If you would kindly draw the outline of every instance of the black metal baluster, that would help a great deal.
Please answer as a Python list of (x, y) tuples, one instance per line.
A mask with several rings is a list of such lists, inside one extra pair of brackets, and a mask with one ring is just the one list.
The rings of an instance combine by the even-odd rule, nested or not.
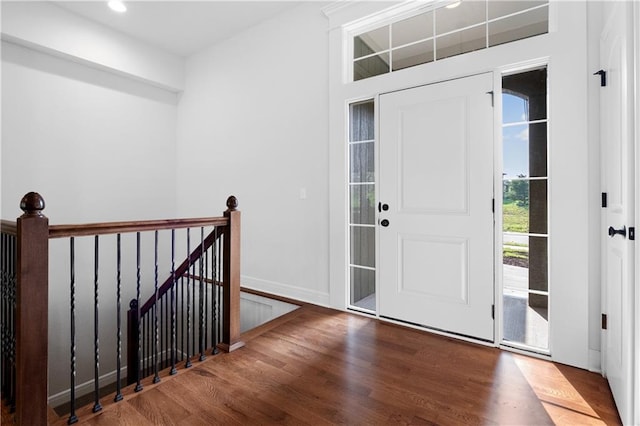
[(151, 325), (149, 319), (152, 317), (155, 306), (152, 306), (150, 312), (149, 310), (145, 316), (144, 314), (145, 320), (145, 328), (146, 326), (145, 335), (145, 351), (143, 355), (145, 360), (145, 368), (143, 377), (149, 376), (151, 357), (150, 347), (151, 343), (150, 334), (151, 336), (150, 329)]
[[(188, 263), (187, 264), (187, 302), (187, 329), (186, 344), (187, 348), (185, 368), (189, 368), (192, 364), (190, 358), (190, 354), (189, 339), (191, 331), (191, 297), (190, 295), (191, 291), (190, 286), (189, 267)], [(188, 262), (191, 260), (190, 257), (190, 228), (187, 228), (187, 254)]]
[(204, 251), (204, 229), (205, 228), (201, 227), (201, 250), (199, 262), (200, 271), (199, 290), (199, 337), (199, 346), (200, 354), (199, 361), (203, 361), (207, 358), (204, 353), (205, 349), (204, 344), (204, 337), (205, 339), (204, 330), (204, 265), (203, 261)]
[[(223, 256), (222, 246), (222, 241), (224, 238), (224, 234), (219, 234), (217, 250), (217, 268), (218, 272), (217, 299), (217, 315), (218, 319), (217, 324), (218, 328), (217, 333), (217, 342), (221, 341), (223, 322), (222, 309), (223, 305), (222, 300), (222, 293), (224, 290), (222, 283), (223, 278), (222, 273), (222, 265), (224, 261)], [(216, 344), (216, 352), (218, 350)]]
[(180, 317), (179, 315), (181, 326), (180, 328), (181, 332), (181, 354), (180, 361), (184, 360), (185, 356), (185, 324), (184, 326), (185, 318), (184, 314), (185, 310), (185, 301), (184, 292), (185, 294), (184, 276), (180, 276), (180, 287), (181, 299), (180, 297), (181, 304)]
[(142, 378), (146, 378), (148, 375), (148, 345), (149, 341), (148, 336), (148, 315), (143, 315), (143, 351), (142, 356), (143, 358), (142, 363), (143, 367), (142, 372)]
[(217, 347), (218, 339), (218, 291), (218, 271), (217, 267), (218, 257), (218, 241), (220, 237), (217, 226), (215, 229), (215, 237), (212, 245), (213, 251), (212, 261), (213, 281), (213, 289), (212, 314), (213, 318), (212, 331), (212, 337), (213, 345), (212, 354), (216, 354), (218, 351)]
[(136, 383), (135, 392), (140, 392), (143, 388), (141, 383), (140, 370), (142, 366), (142, 357), (141, 359), (142, 351), (142, 327), (140, 313), (140, 293), (141, 281), (140, 258), (140, 232), (136, 232), (136, 237), (136, 300), (137, 304), (136, 304), (138, 323), (138, 364), (139, 366), (136, 372)]
[(13, 239), (11, 260), (12, 258), (9, 286), (9, 352), (10, 374), (10, 391), (9, 398), (10, 412), (15, 412), (16, 404), (16, 379), (17, 375), (16, 368), (16, 323), (17, 325), (16, 318), (17, 311), (16, 307), (17, 299), (17, 277), (16, 273), (17, 263), (17, 236)]
[(117, 256), (116, 263), (117, 271), (116, 269), (117, 281), (117, 304), (116, 308), (117, 328), (117, 356), (116, 379), (116, 394), (114, 398), (114, 402), (118, 402), (122, 400), (123, 396), (121, 392), (121, 367), (122, 345), (121, 318), (121, 234), (117, 234)]
[(212, 354), (216, 354), (216, 347), (217, 343), (216, 338), (216, 317), (215, 313), (216, 305), (216, 293), (217, 283), (216, 276), (217, 278), (216, 263), (216, 255), (217, 233), (217, 227), (214, 227), (214, 239), (211, 248), (212, 249), (211, 256), (211, 276), (212, 280), (211, 297), (211, 332), (212, 350)]
[(160, 316), (160, 326), (161, 324), (160, 333), (160, 369), (164, 369), (166, 366), (166, 341), (165, 337), (166, 331), (166, 326), (165, 322), (166, 318), (166, 299), (163, 295), (160, 298), (161, 313)]
[(103, 410), (99, 400), (100, 396), (99, 383), (99, 315), (98, 284), (99, 244), (99, 238), (97, 234), (95, 237), (94, 256), (94, 404), (93, 413)]
[(1, 362), (0, 372), (1, 378), (1, 389), (2, 395), (8, 395), (8, 386), (7, 388), (8, 378), (7, 370), (8, 364), (7, 339), (7, 320), (8, 308), (6, 300), (7, 298), (7, 290), (9, 275), (9, 234), (1, 233), (1, 243), (2, 273), (0, 287), (0, 302), (2, 305), (0, 331), (1, 329), (1, 344), (0, 342)]
[(193, 326), (193, 332), (191, 335), (191, 354), (195, 355), (196, 351), (196, 334), (195, 330), (196, 318), (196, 299), (195, 301), (196, 293), (196, 281), (195, 258), (191, 264), (191, 297), (192, 297), (191, 301), (193, 309), (192, 308), (191, 319)]
[(170, 374), (173, 375), (177, 373), (176, 364), (176, 348), (177, 344), (176, 327), (176, 321), (177, 299), (175, 292), (176, 283), (175, 264), (175, 230), (172, 228), (171, 235), (171, 270), (172, 282), (170, 298), (171, 296), (171, 367)]
[(161, 381), (158, 371), (158, 350), (159, 340), (158, 301), (158, 231), (156, 230), (154, 234), (154, 343), (153, 354), (154, 374), (153, 383), (157, 383)]
[[(204, 331), (205, 341), (205, 348), (207, 348), (209, 343), (209, 335), (208, 331), (209, 317), (209, 287), (208, 283), (205, 283), (205, 305), (204, 309), (205, 315)], [(209, 248), (205, 252), (204, 262), (205, 266), (205, 272), (209, 265), (208, 261), (209, 257)], [(205, 278), (209, 278), (209, 274), (207, 273), (207, 277)]]
[(67, 423), (72, 424), (78, 421), (75, 410), (75, 390), (76, 368), (76, 343), (75, 320), (75, 258), (74, 237), (70, 237), (70, 414)]
[(163, 338), (163, 342), (164, 342), (162, 347), (164, 352), (164, 358), (163, 369), (169, 367), (169, 353), (168, 349), (169, 341), (169, 331), (170, 333), (169, 324), (169, 296), (166, 292), (163, 296), (163, 315), (164, 321), (163, 332), (164, 330)]
[(1, 353), (0, 362), (0, 391), (4, 396), (6, 393), (6, 386), (5, 359), (6, 355), (5, 336), (6, 312), (5, 297), (5, 286), (7, 270), (7, 264), (6, 260), (7, 256), (7, 238), (6, 234), (2, 233), (0, 235), (0, 254), (2, 262), (1, 269), (0, 296), (1, 309), (0, 320), (0, 355)]

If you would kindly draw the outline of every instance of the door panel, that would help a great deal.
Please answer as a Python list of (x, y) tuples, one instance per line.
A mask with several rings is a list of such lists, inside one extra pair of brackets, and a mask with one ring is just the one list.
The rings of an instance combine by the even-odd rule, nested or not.
[[(401, 191), (399, 211), (403, 213), (467, 213), (468, 187), (468, 166), (467, 161), (468, 155), (467, 138), (464, 130), (468, 125), (468, 115), (466, 99), (461, 97), (450, 99), (439, 99), (405, 107), (398, 111), (400, 132), (397, 139), (400, 180), (397, 187)], [(450, 121), (452, 116), (460, 126), (452, 128), (438, 124)], [(423, 139), (426, 134), (432, 141), (446, 141), (446, 143), (415, 143)], [(439, 176), (448, 178), (438, 180)]]
[(389, 205), (389, 210), (381, 213), (379, 218), (388, 220), (388, 226), (380, 228), (380, 287), (380, 315), (386, 317), (489, 341), (494, 340), (494, 325), (491, 312), (494, 298), (493, 263), (493, 215), (491, 204), (493, 193), (493, 111), (490, 98), (494, 79), (490, 73), (386, 94), (380, 96), (380, 200)]
[(603, 192), (607, 193), (607, 206), (603, 211), (603, 221), (601, 230), (603, 237), (603, 278), (603, 311), (607, 316), (607, 329), (603, 331), (603, 370), (608, 380), (623, 423), (632, 423), (632, 371), (631, 366), (633, 329), (632, 286), (634, 273), (633, 256), (633, 244), (626, 236), (618, 235), (609, 236), (609, 227), (616, 229), (628, 228), (633, 217), (633, 156), (631, 132), (632, 117), (629, 91), (631, 78), (630, 65), (627, 54), (627, 45), (630, 41), (628, 19), (631, 3), (613, 2), (609, 19), (601, 36), (601, 67), (607, 74), (607, 85), (601, 88), (601, 140), (602, 148)]

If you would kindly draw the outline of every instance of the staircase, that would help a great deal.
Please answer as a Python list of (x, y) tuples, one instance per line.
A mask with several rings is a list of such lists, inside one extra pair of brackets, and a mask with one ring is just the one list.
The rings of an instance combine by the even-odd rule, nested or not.
[[(241, 347), (239, 317), (240, 295), (240, 214), (235, 196), (228, 197), (227, 209), (221, 217), (50, 226), (43, 212), (46, 203), (38, 193), (30, 193), (24, 196), (20, 205), (24, 213), (16, 222), (2, 221), (1, 291), (2, 369), (3, 422), (25, 425), (65, 422), (72, 425), (92, 413), (99, 413), (107, 406), (116, 405), (130, 394), (143, 391), (220, 351), (229, 352)], [(58, 366), (67, 364), (68, 390), (57, 394), (69, 400), (70, 412), (61, 419), (49, 408), (47, 383), (59, 382)], [(69, 351), (65, 362), (57, 351), (60, 346), (41, 345), (49, 340), (48, 329), (49, 309), (55, 318), (64, 315), (68, 319)], [(50, 305), (48, 299), (50, 279), (58, 285), (59, 271), (63, 266), (69, 302), (67, 306)], [(93, 403), (76, 411), (76, 391), (93, 384)], [(49, 259), (60, 259), (60, 242), (53, 244), (51, 240), (61, 240), (69, 259), (68, 265), (53, 265), (54, 276), (49, 276)], [(112, 395), (100, 396), (100, 390), (107, 376), (115, 379), (116, 391)], [(87, 298), (87, 282), (79, 276), (88, 269), (93, 271), (92, 296)], [(127, 295), (133, 295), (127, 311), (123, 309), (122, 302)], [(178, 253), (186, 253), (186, 258), (178, 264)], [(48, 364), (56, 365), (56, 371), (47, 372)], [(120, 384), (125, 377), (129, 386), (122, 388)], [(88, 256), (87, 247), (93, 247), (93, 256)], [(86, 332), (92, 328), (91, 343)], [(114, 342), (106, 347), (100, 341)]]

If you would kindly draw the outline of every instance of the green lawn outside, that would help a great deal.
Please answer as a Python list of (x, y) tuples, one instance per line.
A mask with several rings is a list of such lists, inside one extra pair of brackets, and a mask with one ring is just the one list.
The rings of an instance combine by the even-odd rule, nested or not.
[(519, 206), (514, 202), (503, 204), (503, 228), (504, 232), (510, 232), (529, 233), (529, 213), (528, 208)]

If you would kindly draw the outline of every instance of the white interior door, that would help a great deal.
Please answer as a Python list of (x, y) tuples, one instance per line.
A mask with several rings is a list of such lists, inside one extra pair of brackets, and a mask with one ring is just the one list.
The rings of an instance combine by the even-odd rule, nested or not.
[(379, 213), (379, 266), (380, 315), (385, 317), (494, 342), (494, 324), (492, 310), (494, 299), (494, 245), (492, 200), (493, 196), (493, 113), (492, 102), (493, 78), (491, 73), (380, 95), (380, 201), (389, 208)]
[(627, 17), (631, 14), (629, 2), (614, 2), (609, 19), (601, 36), (601, 65), (606, 74), (606, 86), (601, 88), (601, 140), (603, 168), (603, 190), (607, 195), (607, 206), (603, 210), (603, 311), (607, 316), (607, 329), (603, 331), (603, 369), (608, 380), (623, 423), (628, 424), (632, 423), (632, 372), (631, 365), (633, 342), (633, 244), (630, 240), (629, 228), (633, 215), (634, 192), (633, 187), (633, 153), (631, 133), (631, 77), (627, 43), (629, 43)]

